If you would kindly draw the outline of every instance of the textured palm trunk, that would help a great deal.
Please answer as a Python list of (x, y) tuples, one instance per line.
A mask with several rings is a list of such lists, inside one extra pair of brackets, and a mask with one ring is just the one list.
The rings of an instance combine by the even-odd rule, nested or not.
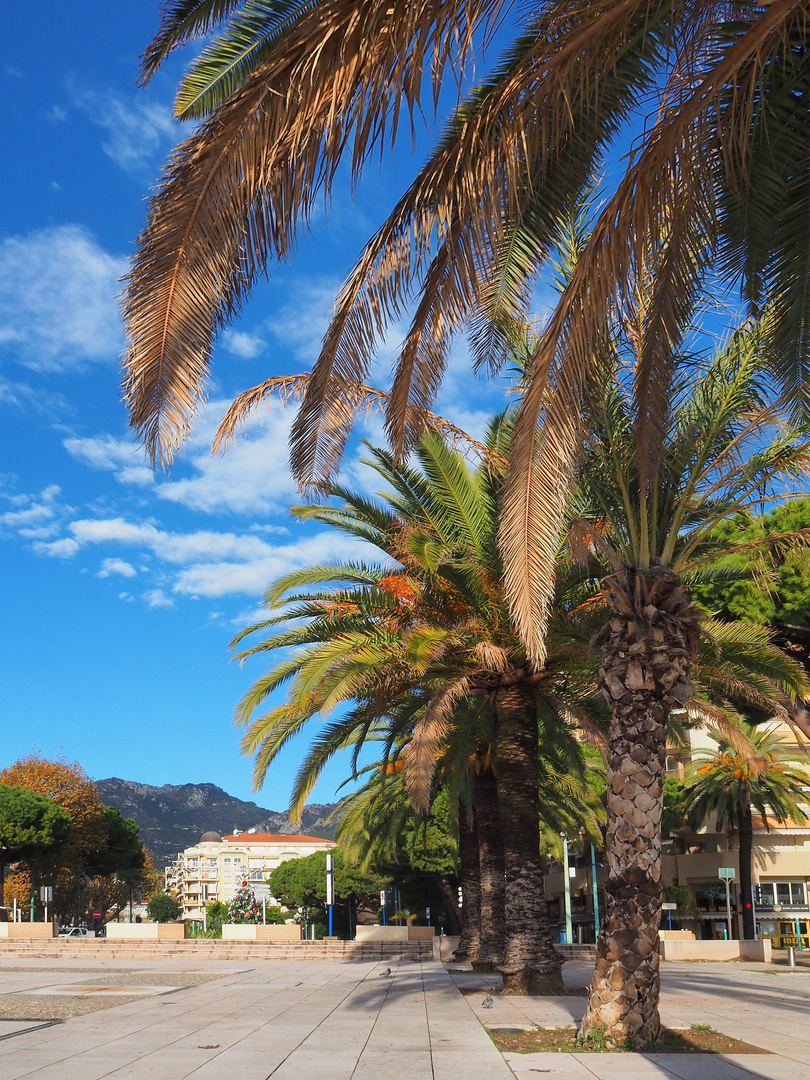
[(499, 814), (496, 779), (490, 770), (473, 775), (473, 792), (478, 838), (480, 889), (479, 909), (480, 913), (478, 957), (472, 962), (474, 972), (495, 972), (503, 957), (505, 914), (505, 878), (503, 844)]
[(738, 824), (739, 840), (739, 859), (740, 899), (742, 914), (742, 937), (746, 940), (751, 940), (755, 938), (755, 921), (754, 914), (751, 904), (751, 880), (753, 829), (753, 822), (751, 809), (749, 805), (740, 815)]
[(459, 944), (453, 956), (457, 961), (474, 963), (478, 960), (480, 944), (480, 871), (478, 838), (476, 816), (474, 811), (471, 825), (468, 819), (467, 810), (464, 805), (459, 805), (459, 858), (462, 895), (461, 922), (462, 926)]
[(616, 1044), (631, 1038), (642, 1044), (657, 1038), (660, 1028), (658, 1005), (660, 990), (658, 938), (662, 894), (661, 873), (661, 823), (667, 719), (672, 706), (684, 704), (691, 695), (690, 674), (696, 648), (698, 615), (676, 573), (662, 566), (643, 571), (627, 570), (614, 576), (605, 590), (612, 617), (591, 643), (602, 653), (601, 687), (612, 708), (607, 767), (607, 805), (605, 911), (597, 946), (597, 959), (589, 1002), (581, 1029), (582, 1038), (598, 1029)]
[(561, 970), (563, 959), (551, 942), (540, 852), (538, 773), (538, 738), (536, 692), (525, 684), (519, 682), (498, 692), (496, 703), (496, 752), (498, 775), (498, 805), (503, 836), (506, 885), (504, 957), (500, 967), (505, 992), (525, 994), (559, 994), (564, 990)]

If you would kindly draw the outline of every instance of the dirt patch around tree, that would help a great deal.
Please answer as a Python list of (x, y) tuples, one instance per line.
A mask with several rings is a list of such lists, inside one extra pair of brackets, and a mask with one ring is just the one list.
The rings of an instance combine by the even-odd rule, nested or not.
[(595, 1052), (747, 1054), (767, 1054), (771, 1052), (725, 1035), (706, 1025), (694, 1025), (687, 1029), (662, 1029), (659, 1041), (641, 1047), (636, 1046), (631, 1039), (620, 1045), (612, 1044), (599, 1032), (582, 1042), (576, 1040), (576, 1027), (523, 1029), (512, 1028), (485, 1028), (500, 1052), (523, 1053), (556, 1052), (563, 1053), (584, 1053)]

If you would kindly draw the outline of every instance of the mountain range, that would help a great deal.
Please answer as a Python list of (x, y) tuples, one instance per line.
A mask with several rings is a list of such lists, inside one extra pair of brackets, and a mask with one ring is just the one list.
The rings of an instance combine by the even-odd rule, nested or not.
[(231, 833), (234, 829), (279, 834), (303, 834), (333, 839), (337, 822), (326, 823), (336, 804), (311, 804), (303, 809), (301, 825), (292, 824), (288, 813), (270, 810), (232, 796), (218, 786), (210, 783), (154, 786), (113, 777), (95, 782), (102, 802), (117, 809), (125, 816), (134, 819), (155, 866), (161, 869), (171, 862), (183, 849), (198, 842), (203, 832), (213, 830), (222, 834)]

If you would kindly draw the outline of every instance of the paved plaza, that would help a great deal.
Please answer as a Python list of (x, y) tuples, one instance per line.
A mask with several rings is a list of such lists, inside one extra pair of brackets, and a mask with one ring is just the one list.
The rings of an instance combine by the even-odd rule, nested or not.
[[(449, 971), (438, 963), (405, 961), (388, 963), (315, 961), (137, 960), (32, 960), (8, 955), (0, 959), (0, 1000), (9, 1019), (0, 1020), (0, 1080), (101, 1080), (183, 1080), (453, 1080), (537, 1080), (545, 1074), (557, 1080), (675, 1078), (679, 1080), (810, 1080), (810, 971), (751, 964), (663, 964), (662, 1019), (671, 1028), (705, 1024), (770, 1052), (756, 1055), (500, 1054), (482, 1027), (562, 1026), (577, 1022), (585, 1006), (584, 997), (538, 998), (494, 996), (491, 1009), (481, 1006), (488, 989), (498, 990), (498, 978)], [(593, 966), (571, 961), (564, 968), (569, 987), (585, 986)]]

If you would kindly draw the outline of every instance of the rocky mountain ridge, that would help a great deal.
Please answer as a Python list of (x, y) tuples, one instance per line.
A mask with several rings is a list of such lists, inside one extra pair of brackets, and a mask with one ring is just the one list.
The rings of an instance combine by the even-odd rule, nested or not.
[(211, 783), (155, 786), (113, 777), (96, 782), (101, 801), (135, 820), (156, 867), (161, 869), (174, 859), (179, 851), (197, 842), (204, 831), (214, 830), (223, 834), (237, 830), (287, 834), (303, 834), (329, 838), (334, 838), (336, 823), (325, 822), (337, 804), (313, 804), (304, 808), (301, 825), (291, 823), (288, 813), (270, 810), (255, 803), (235, 798), (219, 787)]

